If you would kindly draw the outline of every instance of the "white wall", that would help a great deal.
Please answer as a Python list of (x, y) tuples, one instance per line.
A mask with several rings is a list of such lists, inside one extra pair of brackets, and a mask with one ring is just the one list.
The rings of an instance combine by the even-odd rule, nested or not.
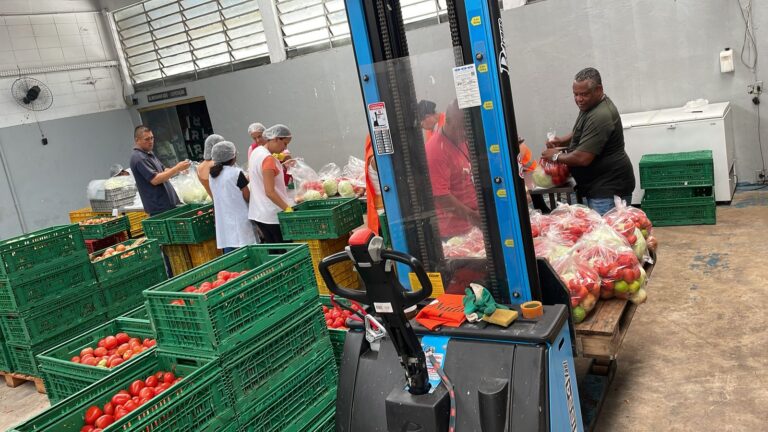
[(101, 67), (57, 72), (21, 74), (38, 79), (49, 87), (53, 96), (53, 105), (49, 110), (33, 113), (18, 105), (11, 96), (10, 89), (13, 82), (19, 77), (18, 68), (52, 67), (115, 60), (116, 55), (102, 15), (98, 12), (71, 13), (0, 16), (0, 71), (14, 72), (0, 79), (0, 111), (3, 115), (0, 119), (0, 128), (79, 115), (125, 108), (119, 71), (116, 67)]

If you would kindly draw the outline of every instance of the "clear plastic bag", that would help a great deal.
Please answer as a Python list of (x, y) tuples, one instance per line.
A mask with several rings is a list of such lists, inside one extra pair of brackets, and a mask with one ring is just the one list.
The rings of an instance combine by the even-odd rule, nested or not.
[(556, 234), (548, 235), (544, 235), (534, 238), (534, 248), (536, 257), (543, 258), (547, 260), (551, 265), (570, 252), (570, 247), (563, 244), (561, 240), (558, 239)]
[(551, 216), (542, 214), (540, 210), (534, 210), (530, 212), (530, 223), (531, 227), (532, 235), (535, 238), (545, 234), (549, 230), (550, 226), (553, 222), (553, 218)]
[(607, 245), (591, 242), (585, 242), (589, 245), (576, 245), (575, 252), (594, 269), (601, 278), (601, 287), (600, 297), (606, 299), (615, 297), (627, 299), (640, 303), (644, 302), (646, 297), (645, 288), (647, 281), (646, 273), (632, 250), (627, 246), (617, 248)]
[(569, 292), (572, 315), (574, 322), (578, 323), (584, 320), (589, 313), (593, 310), (600, 296), (601, 292), (600, 276), (593, 268), (578, 255), (572, 252), (556, 262), (554, 268), (565, 285)]
[(170, 180), (177, 194), (182, 202), (186, 204), (197, 204), (210, 203), (212, 200), (203, 186), (200, 181), (196, 171), (198, 163), (192, 163), (189, 169), (177, 175)]
[(581, 237), (590, 232), (597, 226), (602, 223), (602, 219), (598, 213), (588, 207), (581, 205), (560, 204), (550, 215), (553, 219), (553, 223), (550, 225), (549, 230), (557, 230), (565, 245), (573, 246)]
[(562, 163), (553, 161), (549, 159), (540, 158), (538, 162), (537, 166), (532, 175), (533, 181), (537, 188), (547, 189), (560, 186), (566, 184), (570, 177), (570, 171), (568, 166)]
[(358, 197), (365, 195), (366, 182), (365, 163), (364, 161), (353, 156), (350, 156), (347, 164), (342, 170), (341, 176), (339, 179), (338, 192), (340, 196), (345, 198)]
[(324, 192), (327, 197), (332, 197), (338, 195), (338, 188), (339, 178), (343, 170), (334, 163), (328, 163), (320, 169), (318, 173), (319, 179), (322, 183)]
[(485, 246), (482, 233), (479, 228), (473, 227), (467, 234), (453, 237), (443, 243), (443, 251), (446, 258), (482, 258), (486, 256)]
[(323, 185), (317, 172), (311, 167), (301, 158), (296, 158), (288, 169), (288, 174), (292, 176), (296, 189), (295, 199), (296, 203), (327, 198)]
[(603, 218), (615, 231), (625, 237), (638, 258), (642, 262), (652, 262), (651, 258), (648, 252), (648, 246), (646, 240), (652, 231), (652, 224), (643, 211), (630, 206), (618, 197), (614, 197), (615, 201), (615, 207), (607, 212)]

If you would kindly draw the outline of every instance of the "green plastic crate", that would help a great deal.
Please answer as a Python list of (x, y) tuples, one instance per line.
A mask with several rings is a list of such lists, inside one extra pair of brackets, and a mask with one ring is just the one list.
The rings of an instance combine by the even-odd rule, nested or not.
[[(121, 216), (102, 223), (91, 225), (80, 225), (84, 240), (96, 240), (105, 238), (122, 232), (130, 230), (130, 222), (126, 216)], [(86, 220), (94, 219), (93, 217)]]
[(149, 322), (138, 323), (134, 320), (119, 318), (88, 331), (44, 352), (37, 356), (38, 367), (44, 372), (46, 389), (52, 402), (68, 396), (107, 376), (113, 374), (134, 362), (150, 354), (155, 349), (152, 348), (137, 355), (114, 368), (102, 368), (75, 363), (70, 361), (71, 357), (78, 356), (82, 349), (89, 347), (96, 348), (99, 340), (107, 336), (122, 332), (127, 333), (130, 337), (145, 338), (154, 338), (154, 333)]
[(345, 199), (341, 198), (309, 201), (293, 206), (294, 212), (278, 212), (281, 232), (284, 239), (290, 240), (335, 239), (347, 234), (362, 224), (362, 213), (361, 208), (356, 198)]
[(161, 244), (170, 244), (170, 238), (168, 228), (166, 221), (170, 217), (187, 212), (200, 206), (201, 205), (187, 204), (151, 217), (142, 220), (142, 224), (144, 235), (148, 238), (157, 240)]
[(77, 224), (57, 226), (5, 240), (0, 242), (0, 275), (8, 276), (14, 273), (30, 269), (40, 264), (49, 262), (85, 249), (85, 244), (80, 230)]
[(38, 367), (36, 356), (67, 340), (72, 338), (84, 332), (89, 329), (102, 325), (105, 320), (101, 317), (97, 317), (76, 326), (51, 338), (40, 344), (35, 345), (15, 344), (10, 342), (6, 342), (9, 357), (10, 357), (14, 372), (40, 377), (41, 373)]
[(312, 347), (321, 341), (329, 344), (325, 321), (313, 302), (297, 313), (291, 311), (287, 317), (275, 316), (265, 329), (243, 346), (248, 349), (243, 355), (222, 357), (224, 373), (223, 377), (232, 398), (232, 403), (237, 411), (243, 411), (259, 394), (261, 387), (295, 358), (309, 354)]
[(107, 313), (108, 318), (115, 318), (144, 304), (144, 300), (143, 291), (167, 280), (167, 273), (162, 261), (151, 263), (151, 266), (133, 274), (125, 275), (120, 279), (107, 281), (107, 282), (99, 284), (104, 295), (105, 301), (108, 308)]
[[(118, 254), (96, 261), (92, 263), (98, 282), (104, 282), (130, 275), (157, 264), (163, 265), (163, 257), (159, 244), (156, 240), (148, 239), (144, 239), (144, 242), (135, 247)], [(140, 240), (132, 239), (118, 244), (124, 245), (127, 248)], [(107, 249), (105, 248), (90, 255), (94, 259), (103, 255)]]
[(335, 432), (335, 417), (337, 392), (334, 388), (329, 394), (304, 411), (300, 419), (294, 422), (294, 427), (297, 432)]
[[(348, 329), (328, 328), (329, 335), (337, 366), (340, 366), (341, 360), (343, 354), (344, 346)], [(321, 295), (320, 300), (321, 304), (330, 308), (332, 307), (330, 297)], [(335, 297), (336, 302), (345, 305), (349, 305), (348, 300), (337, 297)]]
[(708, 150), (690, 152), (659, 154), (649, 154), (642, 156), (639, 166), (641, 188), (645, 189), (665, 187), (692, 186), (714, 186), (714, 173), (712, 152)]
[(68, 295), (36, 307), (30, 311), (17, 313), (8, 313), (0, 315), (0, 325), (7, 341), (15, 344), (32, 345), (40, 344), (65, 331), (98, 317), (106, 321), (106, 305), (101, 291), (96, 283), (82, 285), (80, 289)]
[(693, 198), (708, 197), (713, 195), (713, 186), (690, 186), (688, 187), (657, 188), (647, 189), (644, 192), (643, 200), (649, 201), (675, 200)]
[(85, 284), (89, 284), (95, 281), (95, 277), (89, 261), (83, 250), (82, 253), (77, 253), (54, 261), (49, 264), (40, 266), (36, 268), (37, 277), (32, 279), (28, 277), (16, 278), (23, 273), (14, 274), (11, 278), (0, 278), (0, 312), (14, 312), (25, 311), (44, 303), (49, 303), (54, 299), (71, 294), (73, 290)]
[[(215, 225), (213, 208), (213, 204), (208, 204), (189, 211), (171, 217), (166, 220), (171, 244), (194, 244), (201, 243), (215, 237)], [(197, 214), (202, 211), (204, 214)]]
[(316, 344), (312, 349), (311, 353), (292, 362), (284, 367), (282, 371), (259, 388), (257, 400), (242, 411), (236, 408), (241, 425), (240, 432), (268, 432), (282, 430), (293, 430), (297, 420), (301, 420), (304, 412), (315, 403), (331, 394), (335, 394), (337, 378), (337, 371), (329, 346), (322, 344)]
[(184, 378), (168, 390), (154, 397), (148, 402), (111, 425), (107, 430), (111, 431), (128, 430), (133, 431), (150, 430), (156, 432), (187, 431), (212, 431), (211, 424), (218, 428), (225, 420), (221, 416), (232, 412), (226, 409), (227, 396), (219, 376), (222, 370), (217, 360), (189, 356), (179, 357), (153, 352), (151, 356), (145, 358), (118, 372), (98, 381), (21, 424), (8, 430), (22, 432), (40, 431), (79, 432), (83, 424), (83, 416), (88, 407), (95, 405), (103, 406), (119, 390), (127, 389), (135, 379), (143, 379), (157, 371), (171, 371)]
[[(158, 344), (164, 350), (181, 354), (191, 351), (210, 354), (227, 352), (250, 339), (257, 330), (254, 325), (274, 314), (278, 314), (317, 298), (317, 288), (307, 246), (303, 244), (283, 244), (279, 245), (254, 245), (243, 247), (145, 291), (144, 295), (151, 320), (156, 331)], [(214, 280), (218, 272), (223, 270), (234, 271), (250, 270), (246, 274), (208, 293), (183, 293), (183, 288), (192, 285), (199, 286), (202, 282)], [(170, 304), (176, 299), (183, 300), (183, 305)]]
[(6, 372), (10, 372), (14, 370), (13, 368), (13, 364), (10, 357), (6, 343), (4, 340), (0, 340), (0, 371)]
[(642, 209), (655, 227), (669, 226), (696, 225), (712, 225), (716, 224), (716, 204), (713, 196), (675, 200), (653, 201), (648, 201), (644, 199), (642, 202)]
[(143, 320), (149, 322), (149, 317), (146, 306), (144, 304), (128, 312), (124, 313), (121, 317), (133, 319), (138, 320)]

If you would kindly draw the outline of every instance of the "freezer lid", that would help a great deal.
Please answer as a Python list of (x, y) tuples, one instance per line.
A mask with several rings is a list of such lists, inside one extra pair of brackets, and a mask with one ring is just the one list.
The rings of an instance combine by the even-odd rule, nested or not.
[(650, 125), (674, 123), (720, 118), (723, 118), (729, 108), (729, 102), (713, 103), (699, 108), (691, 112), (687, 112), (681, 107), (660, 110), (648, 123)]
[(642, 126), (650, 124), (651, 119), (660, 111), (657, 110), (651, 111), (641, 112), (620, 114), (621, 118), (622, 124), (625, 129), (637, 126)]

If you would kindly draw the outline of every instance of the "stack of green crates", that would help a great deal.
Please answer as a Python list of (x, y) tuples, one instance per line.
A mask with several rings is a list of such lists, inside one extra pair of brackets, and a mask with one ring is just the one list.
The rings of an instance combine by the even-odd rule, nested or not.
[(13, 368), (4, 337), (0, 327), (0, 371), (5, 372), (12, 372)]
[(106, 304), (95, 278), (80, 229), (77, 224), (50, 228), (0, 242), (0, 324), (14, 372), (35, 376), (40, 376), (35, 356), (55, 345), (87, 329), (100, 324), (106, 320)]
[(712, 152), (708, 150), (692, 152), (644, 155), (640, 162), (640, 184), (645, 191), (641, 206), (654, 226), (700, 225), (716, 223), (716, 204), (714, 194), (714, 173)]
[(102, 259), (97, 258), (104, 255), (106, 249), (98, 251), (92, 254), (93, 266), (98, 282), (104, 294), (108, 309), (107, 314), (108, 318), (115, 318), (144, 304), (144, 299), (142, 291), (168, 279), (158, 241), (149, 239), (132, 239), (109, 247), (113, 249), (121, 245), (127, 247), (124, 252)]
[[(233, 410), (239, 423), (239, 431), (272, 430), (327, 430), (328, 414), (334, 410), (336, 395), (337, 369), (317, 293), (317, 287), (307, 246), (302, 244), (285, 244), (277, 248), (273, 245), (253, 245), (236, 250), (145, 291), (147, 309), (156, 334), (158, 351), (168, 355), (180, 355), (191, 352), (220, 361), (222, 368), (221, 379), (227, 390), (229, 399), (220, 411)], [(205, 294), (184, 292), (185, 287), (214, 281), (220, 271), (242, 272), (246, 273)]]

